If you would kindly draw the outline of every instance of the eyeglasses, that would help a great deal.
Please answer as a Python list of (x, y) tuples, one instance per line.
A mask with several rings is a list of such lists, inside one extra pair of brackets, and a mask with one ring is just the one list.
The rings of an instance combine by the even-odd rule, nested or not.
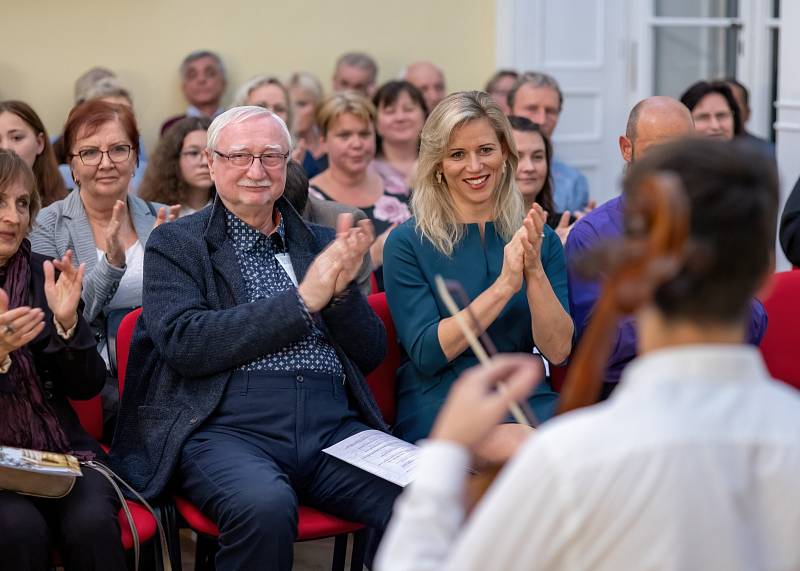
[(180, 156), (186, 159), (190, 162), (199, 162), (203, 156), (203, 152), (198, 150), (189, 150), (180, 152)]
[(291, 153), (287, 151), (285, 154), (273, 152), (266, 153), (259, 155), (255, 155), (248, 153), (234, 153), (227, 155), (215, 150), (214, 151), (215, 154), (229, 161), (231, 165), (241, 168), (250, 168), (256, 158), (260, 159), (261, 165), (265, 168), (272, 168), (280, 166), (284, 163)]
[(105, 151), (95, 148), (86, 148), (71, 156), (78, 156), (85, 166), (98, 166), (102, 161), (103, 154), (108, 154), (109, 160), (113, 163), (121, 163), (126, 161), (129, 157), (132, 149), (132, 145), (117, 145)]

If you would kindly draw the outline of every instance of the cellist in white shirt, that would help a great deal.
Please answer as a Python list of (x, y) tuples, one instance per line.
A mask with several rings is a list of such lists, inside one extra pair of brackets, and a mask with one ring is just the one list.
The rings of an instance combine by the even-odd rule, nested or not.
[[(689, 209), (689, 241), (682, 263), (673, 277), (661, 284), (635, 314), (639, 327), (639, 356), (624, 372), (620, 388), (605, 402), (557, 417), (535, 432), (503, 471), (466, 521), (464, 499), (473, 450), (505, 415), (510, 400), (524, 398), (540, 373), (536, 360), (528, 356), (500, 356), (490, 365), (467, 372), (454, 386), (423, 449), (415, 479), (399, 499), (376, 560), (378, 571), (590, 569), (595, 570), (659, 569), (800, 570), (800, 392), (771, 379), (757, 349), (743, 343), (750, 301), (772, 272), (778, 202), (777, 173), (754, 152), (734, 143), (687, 140), (656, 149), (634, 165), (626, 177), (625, 192), (629, 193), (655, 172), (673, 172), (682, 183)], [(498, 380), (507, 380), (505, 395), (493, 388)]]

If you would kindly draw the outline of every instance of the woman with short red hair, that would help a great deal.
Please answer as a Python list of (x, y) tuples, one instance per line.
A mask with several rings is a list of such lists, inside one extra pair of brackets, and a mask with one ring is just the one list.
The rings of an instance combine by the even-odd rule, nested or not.
[[(43, 209), (39, 214), (30, 237), (33, 251), (44, 255), (61, 258), (69, 250), (74, 251), (74, 262), (86, 264), (82, 296), (85, 305), (84, 316), (100, 339), (98, 349), (105, 355), (106, 318), (114, 310), (128, 310), (141, 305), (144, 246), (154, 226), (167, 218), (167, 209), (128, 194), (128, 187), (138, 162), (139, 134), (133, 114), (128, 107), (94, 99), (77, 105), (70, 113), (64, 128), (64, 140), (68, 164), (77, 187), (71, 194)], [(170, 216), (176, 215), (180, 206), (175, 206)], [(113, 390), (106, 395), (114, 400)]]

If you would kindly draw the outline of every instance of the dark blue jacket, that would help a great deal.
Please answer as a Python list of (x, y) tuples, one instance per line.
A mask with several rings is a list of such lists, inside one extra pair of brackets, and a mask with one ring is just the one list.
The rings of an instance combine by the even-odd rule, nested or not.
[[(167, 486), (186, 440), (216, 409), (233, 370), (250, 361), (306, 337), (311, 331), (293, 289), (250, 303), (231, 240), (227, 238), (224, 207), (218, 199), (211, 208), (157, 228), (148, 239), (144, 262), (143, 311), (133, 337), (124, 391), (111, 453), (112, 467), (147, 499), (158, 496)], [(323, 332), (336, 350), (343, 365), (350, 396), (367, 425), (383, 430), (388, 430), (363, 376), (377, 366), (384, 356), (386, 341), (384, 326), (353, 283), (341, 301), (322, 310)], [(302, 281), (313, 259), (335, 236), (334, 230), (305, 223), (284, 198), (276, 202), (285, 223), (286, 243), (298, 281)]]

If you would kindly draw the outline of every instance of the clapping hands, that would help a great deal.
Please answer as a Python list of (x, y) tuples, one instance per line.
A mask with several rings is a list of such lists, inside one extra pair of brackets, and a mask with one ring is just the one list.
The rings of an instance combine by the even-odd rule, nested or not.
[[(80, 299), (83, 279), (85, 270), (85, 263), (76, 267), (72, 265), (72, 251), (68, 249), (63, 258), (44, 262), (44, 273), (45, 279), (44, 286), (47, 303), (57, 322), (66, 330), (71, 329), (78, 320), (77, 310)], [(55, 269), (60, 272), (57, 281), (55, 277)]]
[(38, 308), (32, 308), (27, 306), (19, 307), (9, 310), (9, 298), (5, 290), (0, 289), (0, 361), (4, 360), (7, 355), (25, 345), (36, 337), (44, 328), (44, 312)]
[(504, 248), (504, 258), (502, 270), (498, 280), (506, 287), (508, 292), (512, 295), (519, 291), (522, 285), (523, 278), (530, 276), (535, 272), (542, 271), (541, 256), (541, 246), (544, 235), (544, 227), (546, 223), (546, 213), (539, 204), (534, 204), (526, 216), (521, 227)]
[(351, 214), (341, 214), (338, 219), (336, 239), (314, 260), (298, 288), (298, 292), (309, 311), (316, 312), (325, 307), (333, 297), (343, 292), (356, 276), (361, 266), (364, 256), (375, 238), (372, 223), (368, 220), (361, 220), (357, 226), (353, 226), (353, 219)]

